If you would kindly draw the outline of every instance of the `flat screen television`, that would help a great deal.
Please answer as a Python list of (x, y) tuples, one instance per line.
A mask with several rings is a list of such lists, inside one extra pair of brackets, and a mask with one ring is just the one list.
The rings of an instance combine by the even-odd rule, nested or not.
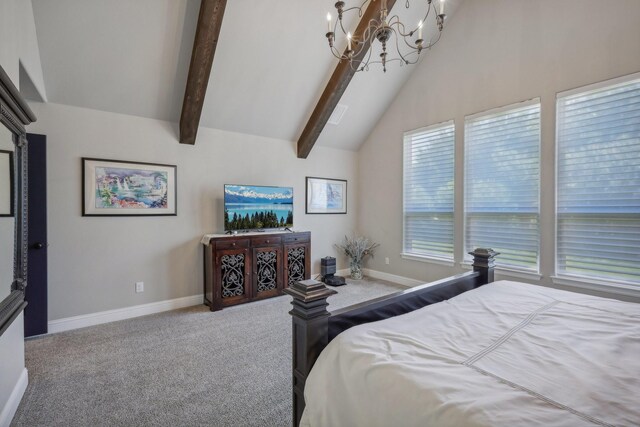
[(224, 231), (284, 228), (293, 226), (293, 187), (287, 187), (237, 185), (224, 184)]

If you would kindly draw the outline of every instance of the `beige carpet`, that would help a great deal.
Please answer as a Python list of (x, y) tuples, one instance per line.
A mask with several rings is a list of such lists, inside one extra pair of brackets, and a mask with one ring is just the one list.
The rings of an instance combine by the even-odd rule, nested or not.
[[(26, 341), (26, 362), (29, 373), (29, 386), (11, 425), (18, 426), (285, 426), (291, 425), (291, 339), (290, 296), (275, 298), (233, 307), (212, 314), (204, 305), (41, 337)], [(366, 279), (361, 281), (349, 281), (349, 285), (337, 288), (338, 294), (329, 299), (331, 310), (404, 289), (392, 283)]]

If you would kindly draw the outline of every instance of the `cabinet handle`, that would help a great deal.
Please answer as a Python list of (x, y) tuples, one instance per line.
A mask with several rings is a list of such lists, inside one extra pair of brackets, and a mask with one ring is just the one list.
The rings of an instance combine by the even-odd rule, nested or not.
[(233, 241), (232, 246), (236, 246), (236, 243), (234, 242)]
[(270, 243), (270, 241), (268, 240), (266, 240), (266, 243)]

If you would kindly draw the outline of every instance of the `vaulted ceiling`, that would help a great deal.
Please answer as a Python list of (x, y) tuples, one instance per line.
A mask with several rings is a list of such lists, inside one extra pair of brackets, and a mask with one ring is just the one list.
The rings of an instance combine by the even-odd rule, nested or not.
[[(44, 77), (48, 98), (51, 102), (176, 122), (180, 116), (200, 3), (196, 0), (32, 0)], [(332, 0), (284, 1), (232, 0), (227, 3), (200, 122), (201, 126), (294, 141), (298, 139), (337, 63), (327, 48), (325, 15), (329, 11), (335, 12)], [(395, 62), (384, 75), (377, 66), (366, 72), (357, 73), (339, 102), (349, 107), (339, 125), (326, 125), (316, 145), (356, 150), (363, 142), (416, 66), (399, 67)], [(405, 9), (405, 0), (399, 0), (393, 10), (409, 23), (420, 19), (417, 6), (427, 0), (411, 0), (412, 9)], [(447, 0), (448, 23), (463, 0)], [(350, 28), (355, 28), (357, 17), (352, 22), (346, 21)]]

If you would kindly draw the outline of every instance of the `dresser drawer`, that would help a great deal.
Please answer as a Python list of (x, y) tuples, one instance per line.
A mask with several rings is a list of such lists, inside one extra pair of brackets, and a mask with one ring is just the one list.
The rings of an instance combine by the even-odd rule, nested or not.
[(253, 248), (254, 247), (280, 245), (283, 239), (279, 236), (260, 236), (258, 237), (254, 237), (251, 239)]
[(215, 246), (216, 244), (216, 250), (230, 249), (243, 248), (249, 248), (249, 239), (230, 239), (227, 241), (224, 240), (216, 241)]
[(295, 233), (297, 234), (284, 235), (283, 239), (285, 243), (306, 243), (310, 241), (310, 234), (306, 233)]

